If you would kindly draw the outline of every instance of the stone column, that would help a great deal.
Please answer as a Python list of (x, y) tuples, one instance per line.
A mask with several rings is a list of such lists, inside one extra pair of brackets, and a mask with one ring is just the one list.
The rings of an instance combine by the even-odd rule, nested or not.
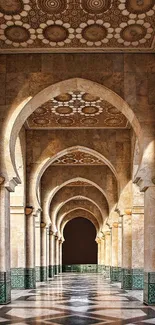
[(144, 277), (144, 208), (142, 207), (134, 207), (132, 211), (132, 289), (143, 289)]
[(59, 263), (60, 267), (59, 270), (61, 274), (62, 272), (62, 247), (63, 241), (61, 238), (59, 241)]
[(118, 228), (118, 282), (121, 282), (122, 280), (122, 217), (119, 217)]
[(52, 278), (54, 277), (55, 271), (54, 269), (55, 265), (55, 257), (54, 259), (55, 255), (55, 237), (54, 232), (50, 230), (49, 233), (49, 277)]
[(55, 236), (55, 274), (58, 275), (59, 273), (59, 265), (60, 267), (59, 260), (59, 252), (60, 254), (59, 249), (59, 240), (58, 236)]
[(3, 184), (4, 180), (1, 176), (0, 178), (0, 304), (7, 304), (11, 302), (11, 283), (10, 264), (10, 194)]
[(111, 259), (111, 281), (113, 282), (117, 282), (119, 279), (118, 262), (118, 222), (114, 222), (112, 226), (112, 242)]
[(47, 231), (46, 224), (43, 222), (41, 222), (41, 281), (47, 281)]
[(26, 248), (25, 244), (26, 234), (25, 214), (24, 207), (22, 206), (11, 206), (10, 209), (10, 226), (11, 232), (10, 230), (11, 244), (11, 288), (21, 289), (25, 289), (25, 278), (26, 256)]
[(49, 276), (49, 264), (50, 266), (49, 262), (50, 264), (49, 257), (49, 226), (47, 226), (46, 230), (47, 228), (47, 280)]
[(110, 277), (110, 273), (111, 259), (111, 231), (106, 231), (105, 234), (105, 265), (106, 277), (110, 278), (108, 277)]
[(96, 239), (97, 247), (97, 264), (100, 265), (101, 261), (101, 240), (98, 236)]
[(31, 207), (27, 207), (25, 208), (26, 220), (26, 262), (25, 281), (25, 288), (27, 289), (31, 288), (35, 288), (36, 286), (35, 265), (35, 219), (36, 215), (37, 214), (33, 213), (33, 208)]
[(148, 305), (155, 305), (155, 186), (151, 186), (149, 187), (148, 187), (144, 194), (144, 303)]
[(122, 249), (122, 288), (127, 289), (132, 289), (132, 230), (131, 215), (131, 211), (127, 211), (128, 214), (123, 215), (123, 225), (122, 240), (123, 244)]
[(98, 272), (103, 273), (105, 272), (105, 236), (103, 235), (100, 239), (100, 265), (98, 267)]
[(41, 281), (41, 228), (40, 221), (35, 221), (35, 267), (36, 277), (36, 281), (39, 282)]
[(101, 265), (105, 265), (105, 236), (102, 236), (101, 241), (101, 250), (100, 263)]

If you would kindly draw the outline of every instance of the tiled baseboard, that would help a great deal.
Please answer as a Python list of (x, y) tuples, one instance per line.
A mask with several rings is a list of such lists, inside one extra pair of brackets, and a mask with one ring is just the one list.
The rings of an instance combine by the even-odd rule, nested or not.
[(87, 273), (105, 273), (105, 267), (104, 265), (90, 264), (72, 264), (70, 265), (62, 265), (62, 272), (70, 272)]
[(148, 305), (155, 305), (155, 272), (144, 272), (144, 303)]
[(11, 288), (16, 289), (24, 289), (35, 288), (36, 284), (36, 270), (33, 268), (12, 268), (11, 271)]
[(111, 282), (121, 282), (122, 280), (122, 268), (118, 267), (110, 267), (110, 278)]
[(11, 302), (11, 275), (9, 271), (7, 272), (0, 272), (0, 304), (7, 304)]
[(143, 269), (122, 269), (122, 287), (123, 289), (132, 290), (142, 290), (144, 286), (144, 273)]

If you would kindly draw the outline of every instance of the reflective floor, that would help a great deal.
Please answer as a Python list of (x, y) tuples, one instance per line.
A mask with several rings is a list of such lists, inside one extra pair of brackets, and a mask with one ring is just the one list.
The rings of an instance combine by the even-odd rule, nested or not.
[(99, 325), (112, 324), (112, 325), (131, 324), (144, 325), (155, 324), (155, 309), (142, 304), (142, 291), (125, 291), (120, 288), (120, 284), (110, 284), (108, 280), (104, 280), (103, 275), (95, 274), (85, 274), (65, 273), (56, 277), (47, 283), (40, 283), (35, 290), (16, 291), (12, 290), (12, 303), (5, 306), (0, 306), (0, 324), (14, 324), (18, 325), (27, 324), (75, 325), (91, 325), (95, 324)]

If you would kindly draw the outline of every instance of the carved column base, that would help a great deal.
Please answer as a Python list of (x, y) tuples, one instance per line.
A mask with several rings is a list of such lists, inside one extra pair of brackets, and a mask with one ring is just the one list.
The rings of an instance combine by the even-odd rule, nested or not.
[(145, 272), (144, 275), (144, 303), (148, 305), (155, 305), (155, 272)]
[(11, 275), (9, 271), (7, 272), (0, 272), (0, 305), (3, 304), (7, 304), (11, 302)]

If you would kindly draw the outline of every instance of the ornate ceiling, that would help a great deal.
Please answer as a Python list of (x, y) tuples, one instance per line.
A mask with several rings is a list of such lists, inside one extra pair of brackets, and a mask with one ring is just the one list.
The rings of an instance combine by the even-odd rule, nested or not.
[(107, 102), (91, 95), (88, 93), (80, 92), (76, 91), (75, 93), (71, 92), (59, 95), (59, 96), (47, 102), (41, 106), (28, 118), (27, 122), (27, 126), (34, 129), (39, 128), (70, 128), (68, 127), (77, 128), (128, 128), (128, 123), (124, 115), (116, 108)]
[(154, 51), (154, 44), (153, 40), (154, 36), (155, 8), (155, 4), (154, 0), (0, 0), (0, 50), (8, 52), (13, 49), (16, 51), (40, 51), (44, 50), (59, 51), (115, 51), (119, 50), (128, 51)]
[(92, 155), (91, 154), (79, 151), (75, 151), (75, 152), (70, 153), (63, 156), (54, 161), (53, 165), (104, 165), (104, 162)]

